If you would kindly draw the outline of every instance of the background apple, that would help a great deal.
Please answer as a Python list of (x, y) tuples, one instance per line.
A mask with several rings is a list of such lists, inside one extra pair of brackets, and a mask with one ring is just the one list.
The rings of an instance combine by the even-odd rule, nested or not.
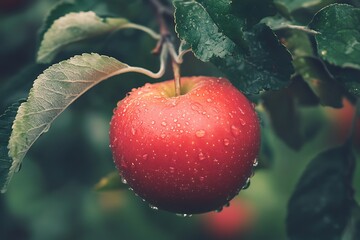
[[(343, 144), (346, 140), (349, 135), (351, 130), (352, 124), (355, 114), (355, 106), (348, 100), (345, 97), (343, 100), (343, 107), (339, 109), (328, 107), (325, 108), (325, 112), (329, 120), (332, 127), (334, 136), (331, 141), (337, 144)], [(358, 148), (360, 148), (360, 119), (357, 119), (354, 136), (354, 145)]]
[(252, 230), (256, 221), (256, 210), (254, 204), (244, 199), (236, 198), (231, 202), (230, 206), (226, 207), (225, 206), (221, 212), (212, 212), (201, 216), (202, 218), (202, 224), (205, 230), (209, 236), (207, 237), (210, 239), (240, 239)]
[(222, 78), (202, 77), (182, 77), (182, 96), (175, 97), (174, 81), (167, 81), (155, 84), (147, 84), (143, 87), (134, 90), (126, 98), (119, 102), (110, 125), (110, 141), (115, 163), (123, 177), (134, 191), (142, 198), (148, 201), (153, 207), (184, 214), (201, 213), (220, 208), (235, 197), (251, 176), (254, 163), (258, 154), (260, 141), (260, 128), (257, 116), (251, 103), (227, 80)]

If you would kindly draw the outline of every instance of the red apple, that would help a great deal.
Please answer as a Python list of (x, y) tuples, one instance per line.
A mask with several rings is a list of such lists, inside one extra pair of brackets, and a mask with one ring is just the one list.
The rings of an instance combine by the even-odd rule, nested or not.
[(249, 202), (242, 199), (238, 198), (233, 201), (229, 207), (224, 207), (221, 212), (213, 212), (206, 214), (202, 215), (202, 223), (207, 234), (212, 236), (216, 239), (238, 239), (242, 236), (251, 231), (255, 224), (256, 218), (256, 212), (255, 207)]
[[(353, 120), (355, 116), (355, 106), (348, 100), (345, 97), (343, 100), (343, 107), (339, 109), (328, 107), (325, 108), (325, 112), (330, 122), (332, 129), (333, 137), (330, 141), (336, 144), (344, 144), (346, 140), (349, 136), (352, 129)], [(354, 137), (354, 146), (358, 148), (360, 145), (360, 117), (356, 123)]]
[(186, 214), (201, 213), (217, 209), (228, 203), (242, 188), (247, 182), (252, 173), (253, 165), (259, 152), (260, 138), (260, 128), (257, 116), (252, 105), (243, 94), (239, 91), (227, 80), (223, 78), (203, 77), (182, 77), (182, 95), (175, 96), (174, 80), (153, 84), (147, 84), (141, 88), (135, 89), (124, 99), (119, 102), (110, 124), (110, 145), (113, 153), (114, 161), (121, 175), (127, 182), (134, 192), (147, 201), (154, 207), (173, 212)]

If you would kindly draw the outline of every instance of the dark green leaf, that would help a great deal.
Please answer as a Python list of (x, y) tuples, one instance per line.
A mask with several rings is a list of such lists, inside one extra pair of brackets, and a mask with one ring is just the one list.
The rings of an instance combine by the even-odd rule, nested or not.
[(4, 187), (8, 177), (8, 174), (12, 165), (13, 160), (9, 157), (8, 153), (9, 151), (8, 147), (8, 143), (10, 138), (13, 122), (15, 118), (18, 108), (20, 105), (22, 101), (18, 101), (7, 108), (7, 110), (1, 115), (0, 116), (0, 186), (1, 192), (5, 192), (6, 189)]
[(299, 180), (298, 184), (289, 202), (287, 221), (287, 231), (290, 240), (336, 240), (340, 239), (347, 224), (351, 216), (351, 211), (355, 204), (353, 197), (352, 185), (351, 187), (353, 171), (352, 164), (355, 160), (348, 146), (342, 146), (337, 148), (331, 149), (319, 154), (308, 166)]
[(341, 67), (348, 67), (358, 69), (360, 69), (360, 9), (352, 7), (353, 6), (342, 4), (333, 4), (323, 9), (316, 14), (309, 26), (313, 29), (321, 33), (315, 36), (317, 44), (317, 50), (322, 59), (334, 65)]
[[(233, 15), (229, 6), (230, 1), (220, 1), (216, 3), (208, 2), (205, 6), (195, 1), (175, 1), (176, 30), (180, 38), (190, 44), (197, 58), (203, 61), (210, 61), (227, 75), (234, 85), (247, 94), (257, 93), (263, 90), (282, 88), (288, 84), (293, 70), (291, 63), (291, 56), (287, 51), (280, 43), (270, 28), (263, 24), (257, 24), (248, 31), (244, 31), (237, 34), (226, 24), (228, 21), (241, 23), (247, 19), (238, 19)], [(218, 6), (221, 10), (221, 14), (217, 15), (214, 6)]]
[(108, 174), (104, 177), (100, 179), (100, 180), (95, 186), (95, 190), (98, 191), (107, 191), (118, 190), (127, 189), (128, 187), (127, 185), (123, 183), (120, 176), (118, 171), (115, 171)]

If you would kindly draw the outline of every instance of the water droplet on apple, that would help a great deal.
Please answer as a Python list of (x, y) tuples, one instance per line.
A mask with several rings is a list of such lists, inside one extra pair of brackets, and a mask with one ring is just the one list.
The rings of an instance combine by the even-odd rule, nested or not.
[(240, 117), (239, 121), (240, 120), (241, 125), (244, 125), (242, 126), (246, 125), (246, 122), (242, 119)]
[(142, 156), (143, 160), (147, 160), (148, 156), (148, 154), (145, 154)]
[(230, 140), (225, 138), (223, 141), (224, 145), (227, 146), (230, 144)]
[(155, 123), (154, 119), (151, 123), (153, 126)]
[(220, 207), (214, 211), (217, 213), (220, 213), (223, 209), (222, 205), (221, 207)]
[(257, 167), (259, 163), (257, 158), (255, 158), (253, 162), (253, 167)]
[(200, 159), (201, 161), (205, 159), (206, 158), (204, 154), (201, 152), (200, 152), (198, 156), (199, 157), (199, 161)]
[(174, 173), (175, 172), (175, 168), (173, 167), (169, 167), (170, 173)]
[(121, 181), (123, 184), (127, 184), (127, 180), (123, 177), (121, 175)]
[(211, 102), (213, 101), (209, 98), (208, 97), (207, 102), (211, 103), (209, 102)]
[(200, 182), (203, 182), (205, 178), (206, 177), (200, 176), (199, 179)]
[(136, 129), (135, 128), (131, 128), (131, 132), (134, 136), (136, 133)]
[(175, 118), (173, 121), (176, 123), (178, 120)]
[(164, 134), (163, 132), (160, 136), (162, 137), (160, 138), (165, 138), (166, 136), (165, 132)]
[(185, 218), (186, 217), (192, 217), (192, 214), (181, 214), (177, 213), (176, 216)]
[(202, 113), (203, 112), (202, 105), (200, 103), (196, 102), (197, 103), (193, 103), (191, 106), (191, 109), (199, 113)]
[(236, 137), (239, 136), (241, 131), (239, 128), (234, 125), (232, 125), (231, 128), (231, 132), (235, 138)]
[(240, 113), (243, 115), (245, 115), (245, 113), (240, 107), (239, 109)]
[(163, 121), (161, 124), (162, 126), (166, 126), (167, 124), (167, 123)]
[(196, 136), (200, 138), (200, 137), (204, 137), (206, 132), (203, 130), (199, 130), (195, 133), (196, 135)]
[(246, 181), (245, 185), (242, 187), (243, 190), (248, 189), (250, 186), (250, 179), (249, 177)]
[(149, 204), (149, 207), (153, 210), (158, 210), (158, 207), (157, 207), (153, 205)]

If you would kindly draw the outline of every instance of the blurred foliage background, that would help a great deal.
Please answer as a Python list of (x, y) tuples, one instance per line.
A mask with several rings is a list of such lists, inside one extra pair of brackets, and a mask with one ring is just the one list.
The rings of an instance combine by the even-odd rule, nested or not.
[[(152, 210), (129, 190), (120, 191), (94, 192), (94, 185), (104, 176), (114, 170), (108, 139), (109, 123), (115, 103), (124, 97), (127, 92), (148, 82), (160, 81), (171, 78), (171, 70), (162, 79), (156, 80), (137, 74), (127, 74), (115, 77), (101, 84), (88, 92), (63, 113), (54, 123), (48, 133), (41, 137), (28, 154), (19, 173), (15, 175), (7, 193), (0, 196), (0, 238), (7, 240), (49, 240), (82, 239), (86, 240), (111, 239), (261, 239), (272, 240), (286, 239), (285, 225), (288, 200), (305, 166), (317, 153), (341, 142), (338, 128), (343, 122), (336, 117), (344, 113), (317, 106), (302, 107), (299, 113), (306, 126), (304, 131), (317, 133), (310, 136), (304, 146), (298, 151), (292, 150), (274, 134), (268, 117), (262, 107), (258, 107), (263, 127), (263, 139), (262, 152), (259, 159), (260, 165), (252, 179), (250, 188), (242, 192), (232, 201), (230, 206), (219, 213), (211, 213), (184, 218), (166, 212)], [(20, 98), (25, 97), (37, 76), (48, 66), (35, 64), (35, 55), (38, 44), (38, 35), (43, 21), (49, 11), (58, 1), (52, 0), (23, 0), (9, 1), (1, 0), (0, 7), (0, 108), (2, 113), (7, 105)], [(143, 33), (127, 30), (112, 34), (105, 39), (94, 39), (91, 43), (81, 44), (69, 49), (57, 57), (56, 62), (83, 52), (95, 52), (112, 56), (131, 65), (142, 66), (157, 72), (158, 64), (157, 57), (149, 54), (156, 42)], [(151, 7), (144, 1), (108, 0), (106, 5), (99, 1), (87, 1), (88, 7), (99, 14), (112, 12), (114, 16), (122, 16), (136, 23), (146, 25), (157, 31), (157, 26)], [(182, 75), (205, 75), (222, 76), (214, 67), (196, 60), (192, 55), (188, 54), (182, 67)], [(356, 199), (360, 200), (360, 173), (357, 169), (354, 181), (357, 192)], [(299, 13), (300, 17), (308, 18), (307, 14)]]

